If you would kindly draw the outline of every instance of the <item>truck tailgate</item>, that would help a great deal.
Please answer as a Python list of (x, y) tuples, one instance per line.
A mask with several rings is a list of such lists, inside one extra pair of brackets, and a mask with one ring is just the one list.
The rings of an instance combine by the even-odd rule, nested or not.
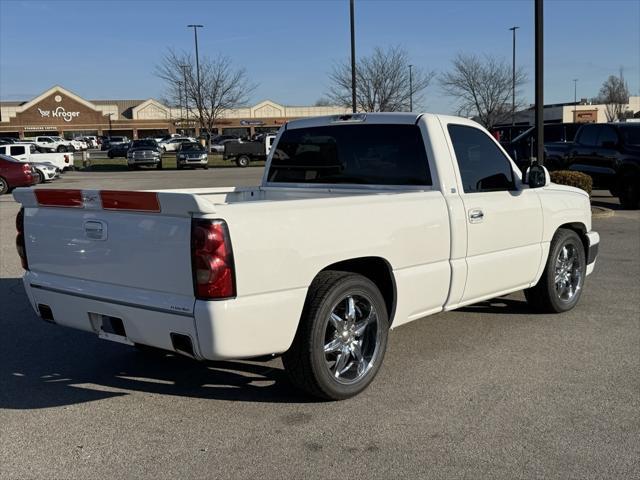
[(25, 247), (29, 265), (28, 279), (32, 282), (42, 281), (50, 289), (71, 290), (106, 300), (123, 297), (123, 290), (130, 292), (126, 296), (132, 304), (149, 305), (167, 304), (167, 310), (192, 312), (194, 297), (190, 249), (191, 213), (206, 211), (211, 214), (212, 206), (191, 194), (140, 192), (20, 189), (14, 195), (24, 206)]

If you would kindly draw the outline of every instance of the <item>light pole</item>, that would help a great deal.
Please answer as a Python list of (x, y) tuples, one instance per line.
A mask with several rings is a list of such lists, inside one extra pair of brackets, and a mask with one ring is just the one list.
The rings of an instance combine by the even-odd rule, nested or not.
[(574, 85), (574, 113), (573, 122), (575, 123), (577, 120), (577, 83), (578, 79), (573, 79)]
[(200, 73), (199, 60), (198, 43), (197, 30), (199, 28), (203, 28), (203, 25), (191, 24), (187, 28), (194, 28), (195, 52), (196, 59), (197, 81), (197, 91), (198, 105), (198, 109), (202, 108), (201, 85)]
[(515, 94), (516, 72), (516, 30), (521, 27), (515, 26), (508, 29), (512, 31), (512, 125), (515, 125)]
[(413, 95), (412, 80), (412, 69), (413, 65), (411, 63), (409, 66), (409, 76), (410, 98), (409, 96), (410, 104), (410, 110), (408, 111), (412, 112), (413, 110), (412, 93)]
[(189, 67), (189, 65), (180, 65), (180, 69), (181, 68), (183, 72), (184, 82), (184, 89), (185, 95), (184, 94), (185, 105), (186, 117), (186, 121), (187, 129), (189, 126), (189, 118), (188, 95), (188, 91), (187, 74), (187, 70)]
[(538, 165), (543, 165), (544, 147), (544, 122), (543, 69), (543, 0), (535, 0), (535, 12), (534, 16), (535, 20), (535, 116), (536, 138), (536, 159)]
[(114, 113), (112, 112), (108, 114), (109, 120), (109, 137), (113, 136), (112, 135), (112, 115), (114, 115)]
[(355, 48), (355, 35), (354, 12), (354, 0), (350, 0), (350, 24), (351, 46), (351, 72), (352, 80), (351, 78), (352, 96), (352, 112), (356, 114), (356, 71)]
[[(181, 125), (184, 122), (182, 104), (182, 86), (183, 82), (179, 81), (177, 83), (178, 87), (179, 101), (180, 121)], [(184, 125), (182, 125), (183, 131), (183, 135), (184, 133)]]

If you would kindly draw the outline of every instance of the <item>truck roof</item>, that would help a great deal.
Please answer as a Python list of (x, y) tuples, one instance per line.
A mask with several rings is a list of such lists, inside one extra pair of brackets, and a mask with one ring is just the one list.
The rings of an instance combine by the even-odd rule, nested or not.
[(425, 118), (429, 117), (441, 119), (446, 123), (457, 123), (476, 126), (482, 128), (480, 125), (473, 121), (462, 117), (443, 115), (429, 113), (407, 112), (365, 112), (361, 113), (323, 116), (293, 120), (288, 122), (285, 128), (290, 129), (316, 127), (340, 124), (356, 124), (360, 123), (371, 124), (415, 124), (420, 117)]

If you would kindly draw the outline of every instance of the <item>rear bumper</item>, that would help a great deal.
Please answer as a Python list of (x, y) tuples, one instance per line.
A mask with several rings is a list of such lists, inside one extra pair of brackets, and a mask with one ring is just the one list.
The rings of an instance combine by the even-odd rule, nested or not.
[(586, 234), (589, 243), (586, 254), (587, 261), (586, 274), (588, 275), (592, 273), (595, 266), (596, 260), (598, 255), (600, 239), (599, 235), (596, 231), (591, 231)]
[(124, 343), (137, 343), (168, 350), (175, 350), (172, 335), (178, 334), (189, 337), (193, 346), (193, 356), (198, 359), (214, 360), (246, 358), (284, 352), (289, 348), (295, 335), (306, 294), (306, 288), (297, 289), (219, 301), (202, 301), (177, 297), (166, 299), (166, 295), (152, 292), (145, 292), (123, 287), (117, 287), (52, 275), (36, 274), (27, 271), (24, 278), (25, 289), (34, 310), (44, 318), (50, 313), (54, 323), (92, 333), (111, 340), (117, 339), (101, 331), (101, 322), (96, 317), (105, 316), (121, 319), (126, 334), (118, 340)]

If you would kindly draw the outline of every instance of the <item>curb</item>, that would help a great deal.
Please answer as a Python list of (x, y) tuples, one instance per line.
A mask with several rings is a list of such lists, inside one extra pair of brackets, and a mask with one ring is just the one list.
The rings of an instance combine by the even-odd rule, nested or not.
[(611, 217), (615, 215), (615, 212), (611, 209), (605, 207), (595, 206), (591, 206), (592, 218), (606, 218)]

